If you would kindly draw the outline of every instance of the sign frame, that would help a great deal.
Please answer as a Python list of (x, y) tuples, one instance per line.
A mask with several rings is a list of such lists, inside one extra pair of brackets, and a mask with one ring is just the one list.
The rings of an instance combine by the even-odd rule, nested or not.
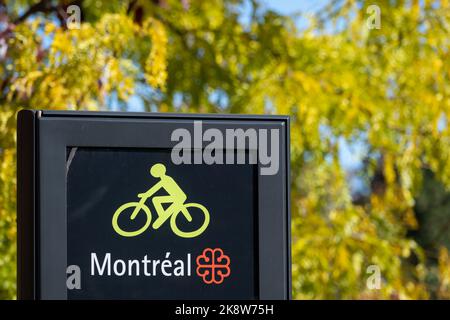
[(66, 153), (68, 147), (149, 148), (171, 148), (167, 140), (168, 132), (181, 127), (192, 128), (194, 120), (202, 120), (205, 126), (210, 125), (221, 130), (231, 128), (280, 129), (280, 140), (279, 171), (273, 175), (258, 175), (257, 240), (256, 247), (258, 251), (257, 259), (258, 299), (265, 300), (271, 299), (280, 300), (291, 299), (290, 191), (290, 165), (289, 116), (268, 115), (179, 114), (173, 113), (117, 112), (57, 111), (29, 110), (25, 109), (18, 112), (17, 149), (17, 171), (18, 275), (18, 299), (67, 299), (66, 277), (67, 249)]

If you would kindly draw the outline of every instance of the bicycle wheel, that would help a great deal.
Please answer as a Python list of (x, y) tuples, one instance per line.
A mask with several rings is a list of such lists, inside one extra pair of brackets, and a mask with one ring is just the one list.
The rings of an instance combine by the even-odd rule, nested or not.
[[(130, 202), (124, 204), (117, 209), (114, 214), (112, 220), (112, 225), (114, 230), (120, 235), (126, 237), (133, 237), (139, 235), (145, 231), (149, 226), (151, 222), (151, 214), (150, 210), (146, 205), (142, 205), (138, 202)], [(146, 215), (146, 222), (142, 227), (137, 230), (133, 231), (126, 231), (121, 228), (118, 223), (119, 216), (125, 211), (130, 208), (134, 209), (137, 207), (141, 209), (139, 210), (143, 210)], [(131, 215), (132, 211), (130, 214)]]
[[(202, 205), (197, 203), (188, 203), (183, 205), (183, 209), (180, 211), (172, 215), (170, 223), (173, 232), (180, 237), (187, 238), (191, 238), (196, 237), (203, 233), (208, 226), (209, 225), (210, 217), (208, 210)], [(193, 216), (189, 212), (188, 208), (199, 208), (202, 213), (204, 217), (203, 224), (198, 228), (192, 231), (183, 231), (178, 228), (176, 219), (181, 213), (185, 213), (181, 216), (189, 215)]]

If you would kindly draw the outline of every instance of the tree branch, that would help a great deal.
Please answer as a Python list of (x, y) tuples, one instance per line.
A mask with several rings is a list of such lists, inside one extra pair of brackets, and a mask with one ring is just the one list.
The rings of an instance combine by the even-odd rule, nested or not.
[(13, 21), (13, 24), (19, 24), (23, 22), (30, 16), (38, 12), (47, 13), (58, 10), (57, 9), (57, 7), (51, 5), (51, 2), (48, 0), (41, 0), (41, 1), (33, 5), (26, 11), (23, 14)]
[(51, 13), (53, 12), (57, 14), (59, 21), (64, 22), (60, 20), (67, 18), (67, 14), (65, 12), (61, 12), (61, 9), (64, 8), (64, 10), (68, 7), (72, 5), (76, 5), (80, 7), (82, 6), (83, 0), (76, 0), (66, 4), (62, 4), (52, 5), (52, 0), (42, 0), (37, 3), (33, 5), (19, 17), (12, 22), (12, 23), (16, 25), (21, 23), (25, 21), (29, 17), (37, 13)]

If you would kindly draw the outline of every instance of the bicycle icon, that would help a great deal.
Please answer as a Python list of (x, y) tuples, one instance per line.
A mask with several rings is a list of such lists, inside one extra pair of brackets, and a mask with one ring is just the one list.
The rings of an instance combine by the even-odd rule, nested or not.
[[(160, 189), (164, 189), (169, 194), (162, 196), (156, 196), (152, 198), (153, 205), (158, 216), (151, 227), (157, 231), (170, 217), (170, 225), (173, 232), (178, 236), (184, 238), (191, 238), (196, 237), (203, 233), (209, 224), (210, 218), (209, 212), (203, 205), (196, 203), (185, 203), (187, 196), (176, 182), (170, 176), (166, 175), (166, 168), (162, 163), (158, 163), (151, 166), (150, 173), (153, 177), (161, 179), (157, 183), (146, 192), (138, 194), (139, 202), (129, 202), (122, 205), (115, 211), (112, 220), (113, 229), (120, 235), (126, 237), (133, 237), (141, 234), (148, 229), (151, 223), (152, 217), (151, 211), (145, 203), (150, 197)], [(140, 212), (146, 213), (146, 222), (142, 227), (134, 231), (126, 231), (120, 227), (118, 221), (120, 215), (128, 209), (134, 209), (129, 220), (134, 220)], [(201, 211), (204, 217), (204, 222), (200, 227), (192, 231), (182, 231), (177, 224), (177, 218), (181, 212), (188, 222), (194, 221), (188, 209), (189, 208), (196, 208)], [(171, 204), (166, 210), (161, 204)]]

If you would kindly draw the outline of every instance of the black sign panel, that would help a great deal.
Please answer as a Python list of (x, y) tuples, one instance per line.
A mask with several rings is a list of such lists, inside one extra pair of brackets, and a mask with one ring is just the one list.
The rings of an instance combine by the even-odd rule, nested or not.
[[(289, 118), (282, 116), (194, 115), (139, 113), (24, 111), (19, 112), (18, 123), (18, 298), (23, 299), (290, 299), (289, 153)], [(188, 148), (180, 147), (183, 134), (188, 137)], [(177, 148), (184, 151), (174, 157)]]
[[(67, 181), (68, 218), (67, 222), (68, 248), (68, 264), (80, 266), (81, 272), (81, 289), (69, 290), (69, 298), (163, 299), (257, 299), (255, 228), (257, 198), (256, 187), (257, 174), (255, 165), (220, 166), (216, 165), (173, 165), (170, 156), (170, 150), (71, 148), (68, 153), (70, 162)], [(185, 203), (199, 203), (206, 209), (210, 221), (200, 235), (187, 238), (179, 236), (171, 227), (172, 217), (167, 218), (157, 229), (153, 228), (159, 216), (151, 199), (164, 199), (170, 194), (162, 188), (149, 197), (145, 196), (144, 206), (149, 215), (141, 208), (133, 221), (131, 215), (138, 205), (138, 195), (144, 193), (162, 180), (151, 175), (150, 169), (155, 165), (163, 165), (166, 169), (166, 175), (171, 177), (188, 198)], [(193, 220), (189, 223), (182, 213), (174, 212), (177, 228), (187, 233), (200, 229), (205, 223), (205, 213), (199, 207), (187, 207)], [(136, 235), (124, 236), (118, 233), (122, 230), (132, 233), (145, 228)], [(119, 214), (116, 232), (112, 222), (115, 212)], [(210, 260), (212, 252), (207, 249), (215, 249), (216, 261)], [(132, 206), (122, 211), (117, 211), (122, 206), (128, 204)], [(171, 206), (170, 202), (161, 205), (165, 210)]]

